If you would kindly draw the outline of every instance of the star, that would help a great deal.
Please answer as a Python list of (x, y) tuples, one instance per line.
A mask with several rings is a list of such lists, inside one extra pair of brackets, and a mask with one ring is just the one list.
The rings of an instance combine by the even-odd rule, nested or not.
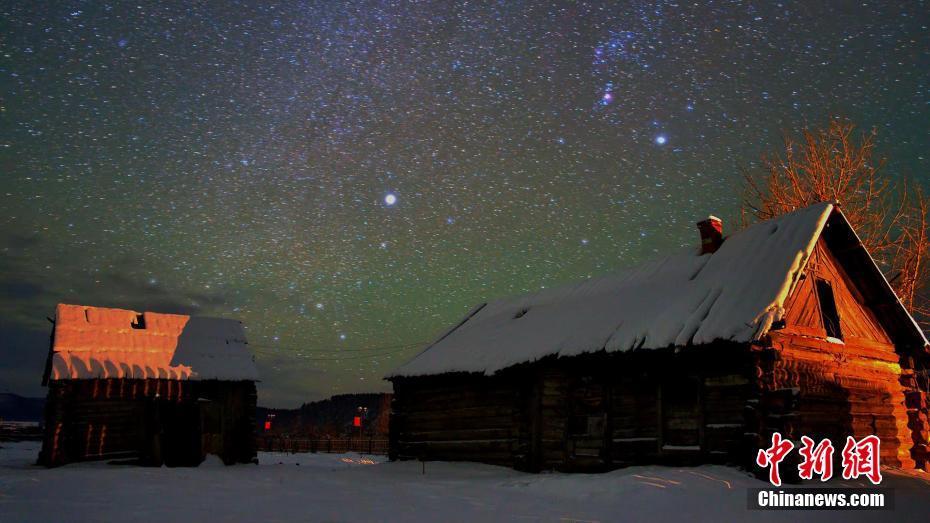
[(397, 201), (397, 197), (396, 195), (392, 193), (388, 193), (388, 194), (384, 196), (384, 202), (386, 206), (394, 206)]
[(667, 143), (667, 139), (666, 135), (662, 134), (655, 136), (654, 142), (659, 145), (663, 145)]

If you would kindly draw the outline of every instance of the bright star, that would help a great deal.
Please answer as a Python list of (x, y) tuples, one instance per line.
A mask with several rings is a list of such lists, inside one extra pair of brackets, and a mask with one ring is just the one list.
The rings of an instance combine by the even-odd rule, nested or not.
[(391, 193), (388, 193), (384, 198), (384, 203), (388, 206), (392, 206), (397, 202), (397, 198), (395, 194)]
[(655, 143), (659, 145), (665, 145), (667, 141), (667, 137), (664, 135), (659, 135), (655, 137)]

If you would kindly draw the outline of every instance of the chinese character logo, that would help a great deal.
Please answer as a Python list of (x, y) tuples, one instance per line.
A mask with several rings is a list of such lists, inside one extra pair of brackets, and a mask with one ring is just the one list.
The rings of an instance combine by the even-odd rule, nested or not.
[(855, 479), (862, 475), (866, 476), (873, 484), (878, 485), (882, 480), (879, 463), (880, 439), (873, 434), (856, 441), (853, 437), (849, 436), (842, 452), (842, 464), (843, 468), (842, 475), (844, 479)]
[[(854, 437), (849, 436), (842, 451), (842, 477), (847, 480), (856, 479), (863, 475), (876, 485), (880, 484), (882, 477), (880, 469), (880, 439), (873, 434), (857, 441)], [(803, 461), (798, 465), (799, 478), (806, 480), (812, 480), (815, 474), (819, 475), (821, 481), (827, 481), (833, 477), (833, 467), (834, 447), (830, 439), (822, 439), (818, 444), (810, 437), (802, 436), (799, 451)], [(779, 465), (795, 447), (791, 441), (784, 439), (780, 433), (776, 432), (772, 434), (772, 442), (769, 449), (759, 449), (755, 463), (760, 467), (769, 469), (769, 480), (774, 487), (782, 486)]]
[(757, 465), (763, 468), (769, 467), (769, 479), (772, 485), (777, 487), (782, 485), (779, 470), (779, 465), (790, 452), (794, 448), (794, 444), (788, 440), (783, 440), (780, 433), (776, 432), (772, 436), (772, 446), (768, 449), (759, 449), (756, 459)]
[(833, 459), (834, 449), (831, 441), (827, 439), (822, 440), (814, 447), (814, 440), (806, 436), (801, 436), (802, 446), (799, 451), (803, 459), (802, 463), (798, 467), (800, 479), (811, 480), (815, 472), (821, 476), (821, 481), (828, 481), (833, 475)]

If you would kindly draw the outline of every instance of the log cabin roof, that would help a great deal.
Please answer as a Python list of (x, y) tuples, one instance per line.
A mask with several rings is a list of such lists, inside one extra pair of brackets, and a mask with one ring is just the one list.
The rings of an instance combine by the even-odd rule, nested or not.
[(248, 348), (242, 324), (236, 320), (179, 315), (65, 304), (59, 304), (57, 308), (49, 363), (44, 380), (119, 378), (141, 379), (158, 378), (178, 380), (257, 380), (257, 373), (253, 358)]
[(860, 289), (897, 346), (927, 347), (927, 339), (896, 296), (836, 204), (820, 203), (753, 225), (729, 236), (715, 253), (700, 255), (699, 249), (688, 249), (616, 274), (590, 279), (576, 284), (480, 305), (415, 357), (394, 371), (388, 378), (460, 372), (492, 374), (505, 368), (549, 356), (571, 356), (589, 352), (652, 349), (707, 344), (717, 341), (750, 342), (759, 340), (785, 315), (784, 302), (798, 280), (819, 238), (823, 237), (850, 274), (856, 274)]

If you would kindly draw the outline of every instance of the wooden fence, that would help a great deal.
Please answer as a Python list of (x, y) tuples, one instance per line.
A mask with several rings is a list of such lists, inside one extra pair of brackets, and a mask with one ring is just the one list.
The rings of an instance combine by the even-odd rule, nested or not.
[(257, 447), (259, 451), (272, 452), (300, 453), (307, 452), (342, 453), (355, 452), (365, 454), (387, 455), (389, 446), (387, 438), (362, 438), (356, 437), (321, 439), (297, 438), (291, 437), (262, 435), (257, 438)]

